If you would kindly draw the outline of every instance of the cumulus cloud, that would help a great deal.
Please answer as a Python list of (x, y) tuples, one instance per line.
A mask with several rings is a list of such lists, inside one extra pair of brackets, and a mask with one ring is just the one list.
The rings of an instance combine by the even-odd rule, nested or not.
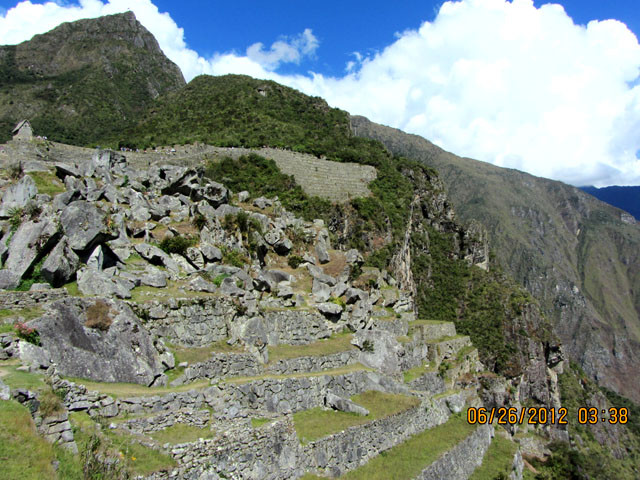
[(614, 20), (594, 21), (585, 26), (575, 24), (560, 5), (549, 4), (536, 8), (531, 0), (466, 0), (445, 2), (432, 22), (424, 22), (419, 29), (397, 33), (395, 41), (378, 54), (366, 57), (355, 54), (342, 77), (329, 77), (312, 72), (302, 75), (280, 75), (276, 69), (285, 62), (296, 63), (315, 52), (319, 44), (309, 29), (296, 37), (279, 39), (267, 49), (261, 42), (248, 47), (245, 54), (222, 52), (205, 59), (186, 46), (183, 32), (167, 13), (161, 13), (150, 0), (120, 1), (83, 0), (77, 5), (20, 3), (0, 17), (0, 43), (16, 43), (65, 21), (113, 13), (131, 8), (139, 20), (155, 35), (167, 56), (180, 66), (187, 80), (200, 73), (220, 74), (239, 73), (275, 80), (326, 99), (330, 104), (367, 117), (375, 121), (423, 136), (455, 153), (575, 184), (640, 184), (640, 162), (635, 154), (640, 150), (640, 47), (636, 38), (623, 23)]

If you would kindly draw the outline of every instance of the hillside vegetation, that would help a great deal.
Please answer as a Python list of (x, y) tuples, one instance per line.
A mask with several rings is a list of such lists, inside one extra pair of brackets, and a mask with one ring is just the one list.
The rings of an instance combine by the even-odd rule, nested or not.
[(28, 118), (37, 133), (57, 141), (77, 145), (103, 145), (116, 137), (122, 130), (135, 124), (157, 96), (182, 87), (185, 82), (178, 67), (164, 56), (153, 36), (129, 12), (97, 19), (65, 23), (49, 32), (17, 45), (0, 47), (0, 143), (10, 139), (11, 131), (19, 121)]

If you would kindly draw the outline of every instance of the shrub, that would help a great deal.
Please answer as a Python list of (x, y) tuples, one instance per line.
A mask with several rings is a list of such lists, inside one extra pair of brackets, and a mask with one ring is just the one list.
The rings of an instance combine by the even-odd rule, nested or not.
[(166, 237), (160, 242), (159, 247), (167, 253), (174, 253), (179, 254), (184, 256), (188, 248), (192, 246), (196, 243), (196, 239), (189, 236), (183, 236), (177, 235), (173, 237)]
[(40, 345), (40, 338), (38, 333), (36, 329), (28, 326), (23, 322), (16, 322), (14, 325), (15, 330), (19, 338), (24, 340), (35, 345)]
[(20, 226), (22, 222), (22, 218), (24, 213), (23, 209), (19, 207), (11, 207), (8, 212), (10, 218), (9, 221), (12, 231), (17, 230)]
[(218, 288), (220, 287), (224, 279), (230, 277), (230, 275), (225, 273), (222, 273), (214, 278), (212, 281)]
[(194, 217), (192, 221), (192, 223), (198, 230), (202, 230), (202, 228), (206, 225), (207, 221), (205, 216), (204, 218), (204, 215), (197, 213)]
[(63, 412), (64, 408), (60, 399), (53, 391), (49, 390), (40, 395), (39, 400), (40, 404), (39, 409), (43, 417), (51, 416)]
[(302, 257), (298, 255), (290, 255), (287, 260), (288, 265), (293, 269), (297, 269), (300, 264), (304, 261)]
[(19, 162), (14, 162), (9, 165), (8, 164), (7, 170), (9, 177), (13, 179), (18, 179), (22, 177), (23, 175), (23, 168), (22, 163), (18, 161)]
[(111, 314), (112, 312), (108, 304), (103, 300), (99, 298), (92, 306), (88, 307), (86, 313), (87, 319), (85, 323), (85, 327), (97, 329), (103, 331), (108, 331), (113, 321)]
[(368, 339), (363, 341), (362, 350), (369, 353), (373, 353), (374, 351), (374, 343)]

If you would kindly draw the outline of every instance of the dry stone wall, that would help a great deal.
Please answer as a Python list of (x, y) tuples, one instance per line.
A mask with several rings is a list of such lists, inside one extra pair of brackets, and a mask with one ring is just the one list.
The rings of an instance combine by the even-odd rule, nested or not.
[(0, 309), (5, 309), (14, 310), (38, 306), (64, 298), (68, 295), (66, 290), (63, 287), (58, 289), (54, 289), (35, 291), (28, 291), (24, 292), (20, 291), (0, 291)]
[(406, 440), (411, 436), (424, 430), (446, 422), (450, 413), (443, 399), (432, 402), (427, 399), (416, 407), (395, 415), (373, 421), (363, 425), (351, 427), (346, 430), (310, 443), (304, 447), (304, 453), (308, 460), (308, 468), (314, 469), (318, 474), (329, 474), (333, 477), (337, 477), (364, 464), (372, 458), (384, 451)]
[(466, 480), (482, 462), (484, 456), (491, 443), (494, 432), (493, 427), (489, 425), (482, 425), (475, 430), (471, 435), (448, 451), (424, 470), (421, 473), (415, 480)]

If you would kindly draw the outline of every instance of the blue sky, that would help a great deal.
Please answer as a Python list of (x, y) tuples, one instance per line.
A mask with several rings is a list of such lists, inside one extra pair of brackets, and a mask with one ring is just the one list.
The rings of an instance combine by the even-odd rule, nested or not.
[(531, 0), (480, 0), (383, 2), (379, 1), (332, 1), (211, 2), (150, 0), (86, 0), (51, 3), (0, 0), (0, 44), (17, 43), (54, 27), (61, 22), (119, 12), (131, 8), (140, 22), (156, 36), (165, 54), (179, 65), (188, 81), (197, 74), (241, 73), (274, 80), (327, 100), (329, 104), (424, 137), (454, 153), (578, 185), (640, 184), (640, 46), (636, 35), (640, 30), (640, 15), (636, 0), (601, 1), (563, 0), (555, 4)]

